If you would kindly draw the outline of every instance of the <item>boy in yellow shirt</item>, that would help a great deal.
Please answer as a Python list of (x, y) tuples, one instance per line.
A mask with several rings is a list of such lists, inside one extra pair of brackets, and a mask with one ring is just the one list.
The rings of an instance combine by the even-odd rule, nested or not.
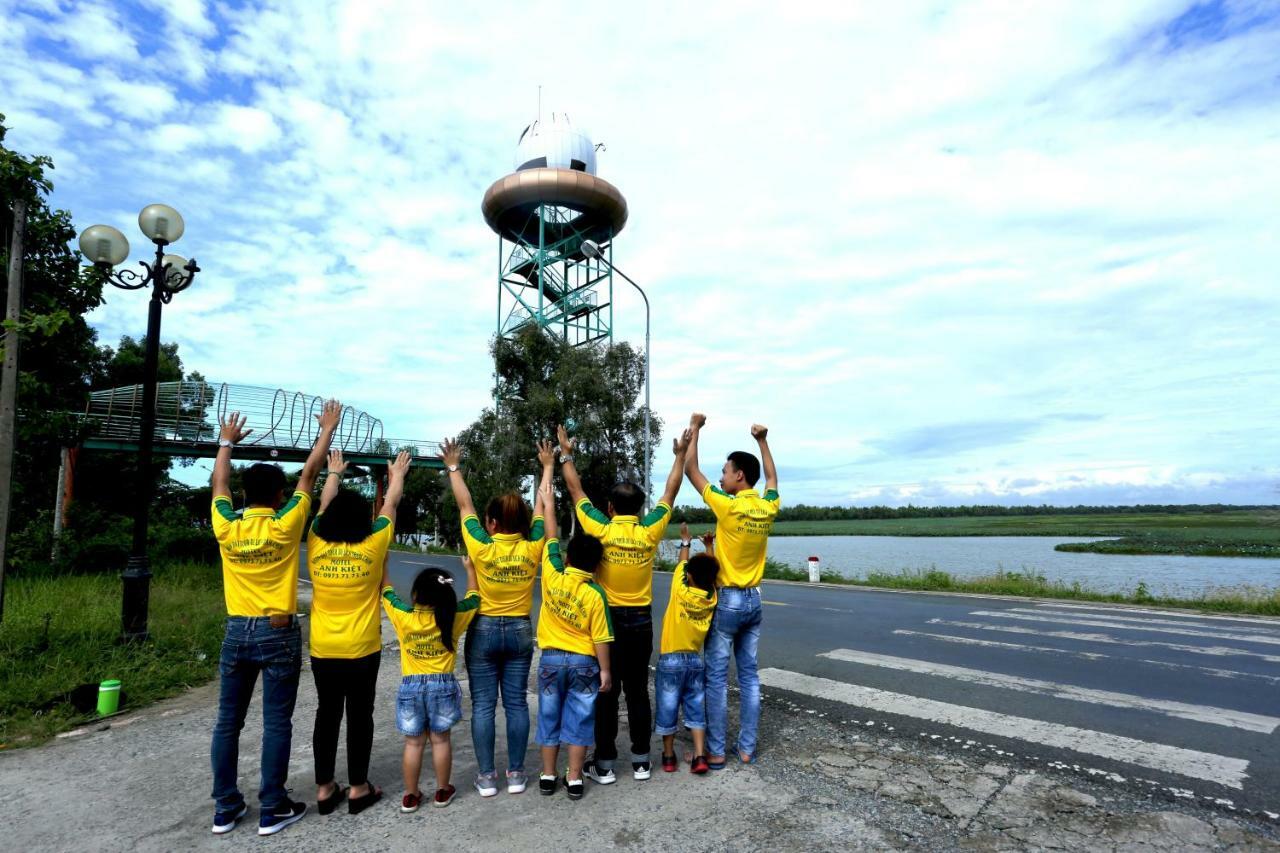
[(445, 570), (429, 566), (417, 575), (412, 588), (412, 606), (400, 600), (384, 574), (383, 605), (400, 643), (402, 678), (397, 697), (397, 728), (405, 737), (402, 766), (405, 789), (401, 807), (403, 814), (417, 811), (422, 799), (419, 783), (427, 730), (431, 741), (433, 762), (437, 783), (432, 805), (445, 808), (457, 793), (450, 781), (452, 758), (450, 730), (462, 717), (462, 692), (454, 674), (457, 644), (481, 606), (476, 574), (469, 558), (463, 557), (468, 579), (467, 595), (459, 602), (453, 589), (453, 579)]
[(610, 644), (614, 639), (605, 594), (592, 578), (604, 552), (600, 541), (580, 532), (568, 544), (566, 564), (557, 539), (554, 493), (550, 484), (554, 455), (548, 442), (539, 448), (544, 471), (538, 499), (544, 508), (548, 539), (541, 575), (542, 601), (536, 633), (541, 651), (538, 673), (539, 701), (537, 739), (542, 748), (542, 767), (539, 788), (543, 795), (555, 794), (560, 744), (568, 744), (568, 768), (563, 780), (570, 800), (580, 800), (585, 792), (582, 771), (587, 749), (593, 742), (595, 705), (598, 693), (610, 689)]
[(669, 599), (663, 622), (655, 685), (657, 707), (655, 732), (663, 737), (662, 767), (667, 773), (678, 769), (674, 746), (679, 712), (683, 704), (685, 727), (692, 732), (694, 750), (690, 769), (693, 774), (703, 775), (709, 770), (705, 749), (706, 726), (703, 645), (717, 602), (715, 582), (719, 566), (712, 552), (714, 533), (701, 537), (707, 552), (690, 557), (691, 540), (688, 525), (682, 522), (679, 560), (672, 579)]

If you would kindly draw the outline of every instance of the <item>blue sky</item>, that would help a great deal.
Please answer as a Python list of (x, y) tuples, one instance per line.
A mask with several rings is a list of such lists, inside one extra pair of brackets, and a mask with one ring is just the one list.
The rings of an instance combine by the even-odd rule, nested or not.
[[(458, 431), (487, 403), (496, 297), (496, 240), (478, 213), (484, 188), (511, 169), (517, 137), (542, 100), (608, 145), (598, 168), (628, 196), (632, 218), (615, 245), (615, 261), (648, 289), (654, 304), (654, 408), (674, 427), (696, 407), (707, 411), (706, 463), (746, 444), (751, 421), (769, 423), (787, 502), (870, 504), (1219, 502), (1280, 503), (1280, 345), (1274, 327), (1280, 311), (1280, 3), (1230, 2), (849, 3), (616, 5), (285, 2), (252, 7), (192, 0), (117, 3), (0, 0), (0, 101), (15, 149), (55, 157), (55, 203), (73, 211), (78, 225), (115, 223), (140, 250), (136, 210), (162, 200), (184, 212), (188, 233), (173, 250), (198, 257), (202, 277), (166, 309), (164, 339), (179, 342), (185, 363), (214, 379), (335, 395), (383, 418), (388, 434), (431, 439)], [(145, 299), (119, 292), (91, 318), (106, 343), (145, 329)], [(617, 335), (643, 341), (642, 304), (628, 292), (618, 296)]]

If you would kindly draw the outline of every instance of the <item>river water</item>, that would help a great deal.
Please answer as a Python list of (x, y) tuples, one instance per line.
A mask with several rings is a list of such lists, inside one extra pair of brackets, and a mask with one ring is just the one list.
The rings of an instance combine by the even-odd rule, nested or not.
[(1054, 551), (1058, 543), (1098, 541), (1090, 538), (1011, 537), (775, 536), (769, 541), (769, 557), (805, 569), (809, 555), (820, 556), (823, 570), (836, 571), (848, 577), (862, 577), (870, 570), (894, 573), (904, 569), (939, 569), (960, 577), (990, 574), (997, 571), (1041, 573), (1047, 578), (1107, 592), (1131, 592), (1141, 580), (1153, 594), (1186, 597), (1216, 587), (1250, 586), (1280, 588), (1280, 559), (1074, 553)]

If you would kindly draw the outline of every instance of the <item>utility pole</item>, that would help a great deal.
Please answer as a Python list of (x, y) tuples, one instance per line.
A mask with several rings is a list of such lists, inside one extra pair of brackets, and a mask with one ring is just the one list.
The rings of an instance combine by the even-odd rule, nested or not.
[(7, 284), (6, 317), (7, 327), (4, 338), (4, 359), (0, 374), (0, 619), (3, 619), (5, 570), (7, 555), (7, 539), (10, 515), (13, 461), (16, 427), (16, 397), (18, 377), (19, 338), (18, 323), (20, 319), (22, 297), (23, 251), (27, 204), (25, 200), (17, 199), (12, 204), (13, 225)]

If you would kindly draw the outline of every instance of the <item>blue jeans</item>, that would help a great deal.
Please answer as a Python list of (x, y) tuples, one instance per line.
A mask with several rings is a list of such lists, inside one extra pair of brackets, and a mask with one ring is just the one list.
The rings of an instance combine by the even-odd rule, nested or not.
[(548, 648), (542, 652), (538, 676), (539, 698), (537, 741), (541, 746), (557, 746), (565, 744), (587, 747), (593, 744), (595, 737), (595, 707), (600, 685), (600, 669), (596, 657)]
[(483, 774), (495, 773), (495, 722), (498, 693), (500, 685), (506, 721), (507, 770), (523, 770), (529, 735), (529, 714), (527, 698), (528, 681), (533, 651), (533, 639), (530, 619), (521, 617), (478, 616), (469, 629), (465, 649), (465, 661), (469, 679), (472, 702), (471, 732), (479, 770)]
[(401, 734), (412, 737), (421, 736), (426, 728), (435, 733), (448, 732), (462, 717), (462, 697), (460, 687), (453, 673), (404, 675), (397, 694), (397, 727)]
[(245, 800), (238, 787), (239, 738), (259, 673), (263, 676), (263, 730), (259, 800), (263, 812), (269, 812), (287, 798), (285, 786), (291, 749), (292, 721), (301, 670), (301, 632), (295, 616), (286, 627), (271, 628), (268, 617), (231, 617), (227, 618), (220, 659), (220, 700), (211, 746), (211, 761), (214, 780), (212, 795), (219, 813), (229, 813), (238, 809)]
[(755, 754), (760, 708), (760, 684), (758, 674), (757, 651), (762, 618), (759, 587), (747, 589), (724, 587), (719, 589), (717, 605), (704, 646), (706, 673), (707, 749), (710, 756), (725, 756), (727, 733), (727, 686), (730, 654), (735, 658), (740, 694), (740, 718), (738, 750), (751, 756)]
[(660, 654), (655, 679), (655, 690), (657, 707), (655, 733), (662, 736), (673, 735), (677, 732), (678, 715), (683, 704), (685, 726), (690, 729), (706, 729), (704, 670), (703, 660), (699, 654), (691, 652)]

